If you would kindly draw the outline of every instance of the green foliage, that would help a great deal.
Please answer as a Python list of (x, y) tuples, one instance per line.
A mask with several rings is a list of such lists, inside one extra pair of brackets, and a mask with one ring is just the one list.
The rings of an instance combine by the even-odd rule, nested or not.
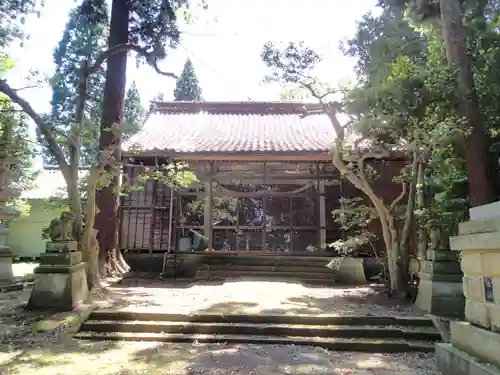
[[(417, 219), (427, 229), (438, 228), (448, 234), (453, 234), (459, 221), (464, 219), (464, 212), (467, 206), (467, 189), (456, 189), (464, 184), (466, 178), (463, 160), (459, 156), (455, 147), (458, 139), (468, 131), (464, 121), (456, 114), (456, 107), (459, 99), (456, 95), (453, 75), (446, 65), (444, 57), (444, 47), (439, 35), (429, 31), (418, 30), (406, 21), (395, 16), (393, 12), (385, 11), (379, 17), (365, 16), (359, 26), (356, 37), (346, 42), (348, 48), (344, 49), (347, 54), (357, 58), (358, 86), (346, 94), (345, 107), (351, 116), (354, 129), (365, 137), (418, 153), (425, 163), (426, 191), (428, 205), (415, 211)], [(408, 181), (409, 170), (405, 167), (398, 181)]]
[[(107, 2), (103, 0), (86, 0), (71, 11), (62, 37), (54, 52), (53, 57), (56, 68), (55, 73), (50, 82), (52, 87), (52, 110), (49, 120), (55, 127), (60, 135), (70, 134), (76, 111), (76, 106), (83, 64), (87, 61), (93, 62), (103, 52), (107, 49), (107, 40), (109, 32), (109, 19)], [(102, 112), (102, 105), (105, 76), (105, 66), (101, 66), (97, 71), (88, 78), (87, 95), (85, 106), (85, 115), (82, 133), (82, 147), (80, 153), (81, 157), (80, 164), (88, 167), (96, 160), (98, 153), (98, 142)], [(125, 138), (137, 132), (141, 125), (145, 113), (134, 81), (126, 94), (124, 123), (121, 132)], [(45, 155), (46, 163), (52, 165), (57, 164), (47, 149)], [(60, 145), (68, 156), (68, 151), (64, 136), (60, 138)], [(45, 140), (38, 134), (39, 141), (45, 146)]]
[(125, 99), (124, 110), (124, 122), (122, 130), (122, 134), (124, 138), (127, 138), (139, 131), (140, 128), (144, 120), (145, 114), (145, 110), (142, 105), (140, 95), (136, 85), (135, 81), (133, 81), (130, 87), (127, 91)]
[[(52, 109), (49, 119), (57, 130), (60, 136), (69, 134), (75, 119), (77, 100), (83, 65), (87, 61), (94, 61), (99, 54), (106, 49), (109, 17), (106, 2), (102, 0), (84, 0), (82, 4), (76, 7), (70, 12), (68, 21), (60, 41), (53, 53), (53, 59), (55, 66), (55, 72), (50, 81), (52, 88), (52, 97), (51, 101)], [(102, 109), (102, 95), (105, 76), (104, 67), (100, 67), (97, 71), (88, 78), (87, 92), (88, 94), (85, 106), (85, 115), (82, 138), (81, 159), (81, 165), (90, 165), (96, 157), (96, 139), (98, 139), (100, 121)], [(50, 165), (56, 165), (55, 161), (46, 148), (45, 156), (45, 162)], [(69, 153), (65, 137), (61, 136), (60, 145), (68, 158)], [(45, 140), (38, 131), (39, 142), (46, 146)], [(83, 12), (91, 5), (92, 13)]]
[[(180, 38), (180, 34), (177, 23), (177, 14), (182, 15), (185, 19), (189, 19), (193, 7), (201, 7), (206, 8), (205, 0), (201, 0), (196, 2), (187, 0), (146, 0), (131, 2), (129, 8), (129, 42), (146, 49), (154, 55), (157, 61), (162, 61), (167, 55), (168, 48), (174, 48), (179, 44)], [(139, 60), (143, 60), (143, 56), (139, 56)], [(153, 62), (148, 59), (147, 63)]]
[(165, 184), (175, 189), (187, 187), (199, 181), (198, 180), (190, 165), (185, 162), (179, 161), (152, 167), (142, 166), (142, 171), (133, 181), (126, 179), (123, 181), (121, 194), (125, 195), (137, 190), (141, 190), (148, 180), (155, 180), (163, 184)]
[(345, 239), (339, 239), (327, 246), (334, 248), (339, 255), (344, 256), (351, 254), (354, 251), (366, 245), (370, 245), (376, 239), (376, 235), (369, 229), (370, 222), (378, 217), (373, 207), (363, 204), (363, 198), (353, 198), (341, 197), (339, 200), (340, 208), (332, 211), (334, 220), (347, 235)]
[(182, 72), (177, 81), (176, 86), (174, 90), (174, 101), (202, 101), (202, 92), (192, 63), (190, 59), (187, 59)]
[(291, 83), (297, 84), (305, 79), (313, 76), (312, 70), (321, 59), (317, 53), (302, 42), (297, 43), (293, 42), (286, 44), (275, 44), (271, 42), (265, 43), (261, 52), (261, 58), (265, 65), (270, 69), (270, 73), (265, 77), (265, 81), (270, 82), (278, 82), (284, 85), (288, 85)]
[(163, 102), (165, 100), (164, 95), (164, 94), (160, 92), (156, 94), (155, 95), (152, 100), (154, 102)]
[(8, 47), (10, 43), (17, 39), (22, 39), (24, 35), (22, 28), (26, 21), (27, 16), (34, 13), (38, 13), (40, 7), (43, 6), (43, 2), (35, 0), (2, 0), (0, 3), (0, 49)]
[[(212, 213), (212, 219), (214, 223), (224, 221), (232, 223), (236, 222), (237, 218), (235, 215), (238, 205), (238, 199), (233, 197), (225, 196), (213, 196)], [(189, 214), (202, 217), (204, 213), (205, 201), (202, 197), (188, 202), (187, 207)], [(214, 181), (212, 188), (214, 192), (226, 191)]]
[[(34, 146), (34, 142), (30, 139), (28, 118), (24, 113), (17, 110), (7, 96), (0, 94), (0, 133), (1, 135), (6, 127), (10, 129), (12, 137), (8, 151), (14, 158), (18, 159), (20, 163), (16, 167), (17, 174), (15, 179), (9, 183), (12, 187), (20, 192), (31, 189), (37, 176), (37, 172), (32, 167), (33, 160), (36, 155), (36, 150)], [(30, 206), (26, 200), (21, 198), (12, 197), (7, 204), (20, 212), (21, 216), (29, 215), (30, 210)], [(0, 56), (0, 77), (14, 67), (12, 60), (6, 56)]]

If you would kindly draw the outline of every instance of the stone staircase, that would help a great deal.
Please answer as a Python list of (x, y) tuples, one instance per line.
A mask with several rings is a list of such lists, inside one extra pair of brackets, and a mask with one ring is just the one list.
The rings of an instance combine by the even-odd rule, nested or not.
[(433, 352), (435, 343), (440, 340), (440, 336), (430, 319), (421, 317), (369, 316), (356, 316), (254, 315), (194, 314), (172, 314), (148, 312), (137, 312), (113, 310), (97, 310), (91, 314), (88, 320), (84, 322), (75, 337), (79, 339), (168, 342), (205, 343), (272, 344), (314, 346), (339, 351), (384, 352)]
[(259, 256), (242, 254), (234, 255), (218, 254), (207, 259), (199, 267), (196, 273), (195, 280), (208, 280), (233, 278), (278, 279), (281, 281), (300, 281), (307, 284), (324, 285), (330, 285), (334, 284), (333, 273), (326, 265), (331, 259), (330, 257), (306, 256), (262, 255)]

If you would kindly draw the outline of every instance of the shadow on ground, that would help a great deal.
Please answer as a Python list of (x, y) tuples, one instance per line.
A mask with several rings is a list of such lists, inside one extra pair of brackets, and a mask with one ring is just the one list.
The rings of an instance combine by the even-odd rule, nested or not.
[[(0, 294), (0, 343), (0, 372), (15, 375), (70, 374), (74, 375), (93, 374), (105, 375), (166, 374), (185, 375), (246, 374), (264, 375), (283, 374), (311, 375), (316, 374), (379, 374), (418, 374), (415, 369), (423, 369), (421, 374), (437, 373), (432, 355), (408, 355), (402, 356), (356, 353), (331, 353), (319, 348), (267, 345), (183, 344), (124, 342), (109, 341), (105, 342), (79, 341), (70, 337), (61, 330), (42, 333), (32, 332), (33, 324), (42, 319), (47, 318), (47, 314), (29, 312), (23, 308), (30, 294), (29, 290)], [(262, 284), (249, 282), (237, 283), (195, 283), (190, 282), (126, 279), (120, 283), (98, 292), (94, 297), (109, 306), (126, 306), (131, 309), (148, 307), (167, 312), (175, 310), (175, 303), (183, 303), (184, 295), (192, 307), (191, 312), (206, 313), (244, 314), (249, 312), (263, 314), (325, 314), (388, 315), (419, 314), (410, 304), (393, 305), (395, 301), (388, 298), (379, 286), (341, 287), (310, 289), (294, 283), (276, 283), (276, 294), (271, 283)], [(245, 288), (257, 285), (255, 291), (240, 298)], [(272, 299), (271, 303), (262, 303), (258, 299), (262, 293), (264, 299)], [(190, 301), (199, 293), (204, 293), (203, 299)], [(217, 293), (224, 293), (225, 300), (219, 299)], [(279, 289), (290, 287), (288, 292)], [(13, 336), (8, 336), (9, 329), (13, 332)]]

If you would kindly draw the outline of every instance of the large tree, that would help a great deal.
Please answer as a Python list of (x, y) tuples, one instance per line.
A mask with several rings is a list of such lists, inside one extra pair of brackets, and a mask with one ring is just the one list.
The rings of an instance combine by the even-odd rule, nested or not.
[[(79, 89), (80, 79), (80, 66), (88, 59), (95, 59), (106, 47), (109, 28), (109, 22), (108, 7), (105, 1), (92, 1), (93, 9), (92, 16), (87, 16), (85, 12), (90, 2), (86, 0), (70, 12), (68, 21), (60, 41), (54, 51), (53, 57), (55, 72), (51, 80), (52, 92), (52, 111), (50, 115), (53, 124), (57, 124), (58, 130), (63, 133), (70, 129), (76, 110), (75, 98)], [(104, 67), (100, 67), (96, 72), (89, 77), (85, 110), (85, 121), (82, 138), (81, 165), (86, 168), (91, 165), (98, 155), (98, 142), (102, 112), (102, 105), (105, 76)], [(123, 136), (128, 137), (138, 131), (144, 112), (136, 85), (133, 81), (126, 95), (125, 105), (126, 119), (123, 129)], [(57, 164), (46, 149), (45, 160), (47, 164), (52, 165)], [(39, 139), (43, 144), (43, 138), (39, 135)]]
[[(87, 0), (70, 11), (69, 18), (60, 41), (54, 50), (53, 57), (55, 68), (54, 74), (50, 81), (52, 92), (50, 120), (56, 126), (58, 132), (65, 133), (69, 131), (73, 123), (77, 104), (75, 100), (79, 89), (82, 64), (89, 59), (95, 60), (106, 47), (109, 19), (106, 1), (92, 1), (93, 11), (92, 16), (88, 16), (84, 11), (91, 1)], [(89, 77), (87, 85), (87, 95), (84, 113), (85, 120), (82, 138), (82, 148), (80, 154), (80, 165), (89, 166), (94, 161), (98, 152), (96, 141), (99, 135), (99, 125), (102, 109), (102, 93), (104, 82), (104, 67), (99, 67), (96, 72)], [(45, 158), (46, 164), (53, 165), (57, 163), (46, 148)], [(38, 130), (39, 140), (43, 143), (43, 137)], [(69, 156), (68, 149), (64, 153)]]
[(199, 83), (198, 79), (195, 72), (194, 67), (190, 59), (188, 58), (184, 66), (183, 70), (181, 74), (177, 80), (175, 89), (174, 90), (174, 101), (202, 101), (202, 92)]
[[(474, 80), (471, 54), (467, 47), (467, 34), (464, 24), (464, 17), (477, 18), (477, 14), (484, 17), (489, 1), (476, 1), (462, 2), (458, 0), (381, 0), (380, 3), (398, 12), (402, 12), (406, 8), (414, 19), (420, 22), (430, 21), (435, 23), (440, 21), (440, 26), (446, 49), (446, 57), (450, 68), (455, 72), (457, 93), (459, 93), (458, 110), (462, 117), (466, 119), (469, 130), (464, 138), (463, 151), (466, 163), (469, 183), (469, 192), (472, 206), (477, 206), (489, 203), (496, 200), (495, 183), (496, 174), (493, 162), (489, 155), (490, 143), (487, 132), (484, 115), (481, 110)], [(474, 10), (466, 16), (465, 8)]]
[[(379, 218), (389, 264), (390, 288), (393, 293), (405, 292), (408, 279), (408, 246), (416, 198), (419, 164), (441, 156), (459, 131), (456, 117), (450, 109), (454, 100), (454, 90), (450, 89), (450, 75), (439, 65), (443, 55), (431, 52), (434, 44), (429, 42), (427, 37), (403, 20), (400, 13), (385, 10), (378, 18), (368, 14), (358, 24), (357, 34), (344, 45), (344, 52), (357, 60), (356, 68), (357, 80), (354, 86), (340, 90), (335, 97), (312, 77), (313, 69), (320, 58), (315, 52), (301, 44), (293, 43), (280, 47), (269, 43), (264, 46), (262, 58), (271, 71), (269, 79), (281, 82), (286, 85), (295, 84), (306, 90), (322, 104), (322, 110), (315, 114), (323, 114), (329, 118), (338, 137), (332, 141), (332, 163), (349, 182), (366, 195), (372, 207), (372, 216)], [(387, 200), (375, 186), (376, 167), (383, 168), (382, 162), (402, 153), (408, 163), (397, 180), (401, 183), (401, 192), (394, 200)], [(341, 124), (338, 115), (342, 113), (350, 116), (347, 125)], [(304, 116), (312, 115), (306, 112)]]
[[(114, 159), (121, 160), (121, 130), (124, 118), (124, 108), (127, 60), (127, 52), (131, 50), (138, 52), (138, 56), (154, 67), (157, 73), (176, 78), (174, 74), (162, 72), (158, 66), (158, 62), (166, 57), (168, 49), (178, 44), (180, 35), (176, 22), (176, 10), (189, 4), (187, 0), (152, 0), (131, 2), (126, 0), (112, 0), (110, 30), (108, 44), (109, 50), (113, 52), (109, 55), (106, 73), (106, 78), (104, 90), (103, 107), (99, 144), (101, 151), (114, 144), (115, 150)], [(113, 176), (109, 185), (99, 190), (97, 197), (98, 214), (96, 220), (96, 227), (99, 233), (101, 274), (106, 275), (113, 274), (118, 276), (129, 268), (126, 264), (118, 247), (119, 181), (119, 172), (115, 171), (109, 165), (108, 170)]]
[[(101, 149), (91, 168), (87, 182), (85, 213), (86, 221), (84, 227), (82, 211), (82, 202), (79, 185), (80, 154), (82, 150), (82, 144), (86, 121), (86, 107), (88, 96), (89, 78), (98, 72), (109, 58), (119, 51), (126, 51), (133, 50), (149, 62), (159, 71), (157, 63), (157, 55), (153, 53), (155, 44), (140, 45), (140, 40), (136, 39), (131, 42), (101, 51), (94, 59), (90, 57), (83, 61), (79, 69), (79, 85), (74, 97), (75, 107), (75, 112), (68, 132), (62, 132), (57, 123), (53, 123), (50, 116), (44, 116), (36, 112), (30, 102), (24, 99), (21, 92), (22, 88), (13, 88), (4, 77), (0, 77), (0, 91), (12, 100), (13, 104), (19, 107), (36, 125), (46, 145), (61, 171), (66, 182), (71, 210), (75, 218), (74, 231), (80, 249), (87, 264), (87, 272), (89, 288), (99, 283), (98, 259), (92, 239), (92, 231), (96, 214), (95, 194), (98, 186), (109, 179), (109, 174), (105, 167), (113, 166), (118, 170), (120, 166), (119, 151), (121, 133), (106, 128), (105, 132), (118, 135), (118, 142), (114, 143), (114, 137), (108, 146)], [(82, 6), (82, 15), (87, 16), (89, 20), (95, 17), (94, 8), (106, 0), (85, 0)], [(174, 182), (179, 174), (177, 170), (171, 174), (168, 170), (159, 177), (166, 177), (165, 183)], [(158, 29), (151, 29), (144, 25), (146, 33), (155, 33)], [(119, 111), (123, 111), (123, 100)], [(106, 90), (113, 91), (112, 85)], [(25, 10), (17, 10), (17, 15)], [(149, 9), (143, 9), (149, 15)]]

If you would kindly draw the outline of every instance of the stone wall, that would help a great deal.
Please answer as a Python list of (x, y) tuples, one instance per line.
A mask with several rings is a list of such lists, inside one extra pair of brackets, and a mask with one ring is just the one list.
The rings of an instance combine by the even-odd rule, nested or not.
[(465, 313), (466, 320), (482, 327), (500, 332), (500, 219), (485, 221), (472, 221), (460, 224), (460, 235), (452, 238), (451, 243), (452, 249), (461, 251), (461, 267), (464, 275), (463, 280), (463, 289), (466, 300)]
[(451, 250), (460, 251), (461, 259), (461, 268), (463, 272), (463, 291), (466, 299), (465, 310), (465, 321), (452, 321), (450, 325), (451, 335), (451, 344), (437, 344), (436, 352), (439, 369), (446, 375), (461, 375), (466, 374), (489, 375), (500, 375), (500, 217), (500, 211), (497, 210), (497, 218), (491, 218), (495, 204), (486, 206), (483, 212), (479, 206), (471, 210), (471, 221), (459, 225), (459, 235), (451, 238), (450, 243)]

